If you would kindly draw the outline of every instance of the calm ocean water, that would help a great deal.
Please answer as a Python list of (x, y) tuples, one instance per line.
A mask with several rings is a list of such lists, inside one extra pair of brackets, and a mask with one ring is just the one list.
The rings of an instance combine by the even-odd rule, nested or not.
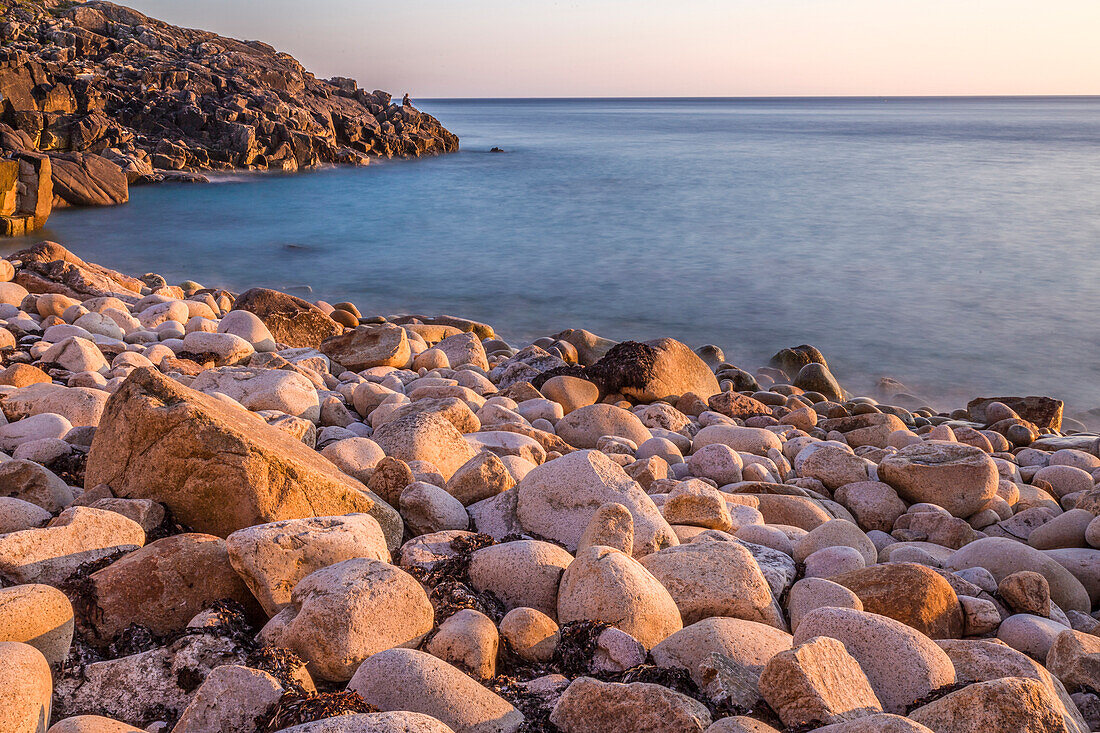
[(1100, 407), (1100, 98), (997, 99), (827, 99), (434, 101), (421, 104), (461, 137), (463, 152), (449, 157), (287, 177), (241, 175), (217, 185), (138, 187), (124, 208), (56, 212), (44, 233), (88, 259), (129, 272), (157, 271), (173, 282), (188, 278), (227, 288), (312, 286), (311, 298), (355, 301), (363, 312), (445, 312), (485, 320), (516, 343), (573, 326), (618, 339), (674, 336), (691, 344), (718, 343), (732, 362), (753, 369), (782, 347), (808, 342), (822, 349), (844, 385), (859, 389), (888, 374), (948, 408), (964, 397), (997, 393), (1051, 394), (1069, 400), (1074, 412)]

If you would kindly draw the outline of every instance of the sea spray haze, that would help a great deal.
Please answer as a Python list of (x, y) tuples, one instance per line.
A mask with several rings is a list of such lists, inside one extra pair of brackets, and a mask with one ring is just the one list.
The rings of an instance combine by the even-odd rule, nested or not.
[(523, 340), (568, 327), (583, 327), (615, 339), (675, 336), (695, 345), (716, 342), (733, 362), (756, 366), (783, 345), (810, 342), (824, 349), (837, 373), (863, 387), (885, 374), (944, 404), (981, 392), (1053, 394), (1084, 410), (1100, 406), (1100, 322), (1094, 317), (1100, 307), (1100, 98), (1000, 98), (996, 99), (526, 100), (438, 101), (421, 104), (463, 139), (462, 153), (437, 159), (299, 176), (231, 179), (225, 186), (136, 188), (127, 207), (55, 213), (45, 234), (98, 261), (129, 271), (151, 270), (236, 288), (259, 282), (277, 287), (311, 285), (314, 298), (350, 299), (379, 312), (454, 312), (490, 320), (507, 336)]

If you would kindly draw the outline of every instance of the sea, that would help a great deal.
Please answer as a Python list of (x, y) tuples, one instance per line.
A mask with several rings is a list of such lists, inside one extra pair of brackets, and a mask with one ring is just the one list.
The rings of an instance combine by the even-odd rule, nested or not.
[[(278, 288), (312, 299), (355, 302), (364, 314), (447, 313), (487, 321), (515, 347), (567, 328), (583, 328), (616, 340), (674, 337), (694, 346), (717, 344), (732, 363), (752, 371), (782, 347), (809, 343), (821, 349), (843, 386), (865, 395), (886, 375), (939, 409), (959, 408), (969, 397), (1040, 394), (1066, 399), (1068, 415), (1100, 409), (1100, 97), (1024, 98), (453, 99), (418, 103), (461, 137), (461, 152), (443, 157), (289, 175), (255, 174), (215, 176), (213, 184), (133, 187), (129, 204), (116, 208), (58, 210), (37, 237), (59, 241), (83, 258), (130, 273), (158, 272), (174, 283), (185, 279), (238, 291), (257, 285)], [(32, 242), (5, 242), (7, 252)]]

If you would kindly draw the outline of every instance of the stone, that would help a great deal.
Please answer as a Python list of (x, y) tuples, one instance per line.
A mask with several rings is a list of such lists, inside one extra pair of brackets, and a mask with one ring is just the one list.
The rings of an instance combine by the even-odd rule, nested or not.
[(745, 619), (770, 625), (785, 631), (787, 624), (755, 559), (748, 549), (736, 542), (710, 541), (667, 548), (641, 558), (640, 562), (671, 594), (684, 622), (690, 624), (709, 617), (720, 616)]
[(518, 607), (505, 614), (500, 624), (500, 634), (508, 643), (511, 650), (523, 659), (530, 662), (548, 662), (552, 659), (559, 640), (559, 627), (550, 616), (535, 609)]
[(850, 655), (857, 660), (886, 712), (904, 713), (907, 707), (937, 689), (955, 683), (955, 671), (948, 656), (930, 639), (909, 626), (884, 616), (847, 608), (818, 608), (803, 617), (794, 635), (793, 644), (798, 645), (818, 636), (832, 637), (842, 642)]
[(888, 484), (877, 481), (863, 481), (840, 486), (834, 493), (834, 498), (854, 515), (860, 527), (867, 531), (877, 530), (889, 533), (893, 528), (896, 521), (907, 509), (906, 505), (894, 490)]
[(231, 334), (246, 340), (257, 352), (271, 352), (276, 350), (276, 343), (271, 332), (261, 319), (255, 314), (246, 310), (236, 309), (228, 312), (220, 320), (217, 329), (219, 333)]
[(251, 344), (241, 337), (228, 333), (213, 333), (201, 331), (194, 331), (184, 336), (182, 347), (184, 353), (214, 355), (215, 366), (237, 365), (249, 359), (256, 352)]
[(721, 424), (707, 425), (696, 434), (691, 444), (693, 452), (713, 443), (725, 444), (734, 450), (759, 455), (767, 455), (768, 451), (772, 449), (780, 450), (782, 445), (775, 433), (764, 429)]
[(792, 585), (787, 601), (792, 632), (796, 630), (800, 621), (805, 615), (818, 608), (826, 607), (847, 608), (861, 611), (865, 609), (858, 595), (843, 585), (825, 578), (805, 577)]
[(830, 725), (815, 729), (814, 733), (934, 733), (930, 729), (905, 717), (889, 714), (877, 714), (863, 717), (850, 721)]
[(865, 611), (888, 617), (901, 622), (934, 639), (961, 637), (965, 629), (965, 617), (956, 592), (941, 575), (924, 565), (902, 562), (891, 562), (833, 576), (829, 579), (851, 590), (859, 599)]
[(1068, 629), (1065, 625), (1049, 618), (1027, 614), (1013, 614), (1002, 620), (997, 631), (997, 638), (1013, 648), (1035, 659), (1041, 663), (1045, 663), (1048, 652), (1060, 633)]
[(408, 486), (402, 491), (399, 502), (401, 514), (410, 532), (415, 535), (431, 533), (447, 530), (466, 530), (470, 523), (470, 518), (462, 504), (440, 487), (423, 481), (417, 481)]
[(245, 655), (239, 644), (226, 637), (209, 634), (186, 635), (167, 646), (123, 657), (86, 664), (58, 679), (54, 701), (54, 713), (58, 718), (90, 712), (142, 726), (161, 720), (177, 718), (187, 707), (194, 693), (213, 669), (226, 664), (243, 664)]
[(97, 425), (100, 421), (105, 404), (109, 395), (102, 390), (83, 387), (65, 387), (49, 383), (35, 383), (19, 389), (6, 396), (3, 401), (3, 410), (8, 419), (13, 421), (32, 415), (46, 413), (64, 416), (73, 426)]
[(497, 628), (491, 619), (480, 612), (472, 609), (462, 609), (442, 622), (426, 647), (426, 651), (444, 660), (465, 671), (476, 679), (487, 680), (495, 676), (499, 639)]
[(1091, 602), (1095, 605), (1100, 601), (1100, 550), (1084, 548), (1063, 548), (1044, 551), (1044, 554), (1053, 559), (1060, 564), (1081, 582), (1089, 596)]
[(343, 328), (317, 307), (300, 298), (265, 288), (253, 288), (241, 294), (233, 305), (235, 309), (251, 312), (260, 318), (276, 342), (297, 348), (305, 347), (317, 348), (325, 338), (342, 333)]
[(43, 528), (31, 529), (0, 535), (0, 574), (18, 583), (39, 583), (57, 585), (66, 579), (81, 566), (119, 553), (133, 551), (145, 543), (145, 533), (139, 525), (118, 513), (77, 506), (65, 510)]
[(340, 516), (294, 519), (254, 526), (233, 532), (226, 540), (229, 561), (268, 615), (273, 616), (291, 603), (292, 590), (299, 581), (316, 570), (353, 558), (369, 558), (385, 562), (391, 561), (386, 540), (376, 520), (367, 514), (358, 513)]
[(50, 727), (47, 733), (144, 733), (141, 728), (136, 728), (125, 723), (96, 715), (78, 715), (61, 720)]
[(779, 652), (769, 660), (760, 677), (759, 686), (764, 698), (787, 727), (812, 723), (827, 724), (854, 719), (883, 711), (881, 705), (858, 663), (846, 650), (842, 642), (828, 637), (816, 637), (790, 650)]
[(467, 733), (517, 733), (525, 717), (509, 703), (451, 665), (427, 653), (412, 649), (392, 648), (372, 655), (360, 665), (348, 685), (350, 691), (358, 692), (366, 702), (384, 711), (401, 710), (431, 715), (456, 731)]
[(388, 366), (401, 368), (408, 364), (412, 355), (406, 331), (398, 326), (389, 323), (375, 326), (359, 326), (341, 335), (332, 336), (321, 342), (319, 349), (328, 357), (350, 371), (360, 371), (374, 367)]
[(238, 665), (225, 665), (213, 669), (197, 690), (173, 729), (173, 733), (235, 733), (248, 730), (268, 714), (284, 694), (283, 684), (266, 672)]
[(987, 454), (979, 448), (958, 443), (932, 441), (905, 447), (892, 456), (888, 456), (879, 463), (878, 474), (880, 479), (894, 488), (903, 499), (912, 503), (925, 502), (939, 505), (956, 517), (967, 517), (978, 511), (996, 495), (998, 480), (997, 466)]
[(33, 529), (41, 526), (53, 518), (50, 512), (34, 503), (13, 497), (0, 496), (0, 535), (27, 529)]
[(1066, 725), (1061, 714), (1059, 700), (1045, 686), (1034, 680), (1016, 677), (1007, 677), (991, 681), (975, 683), (909, 712), (911, 719), (935, 731), (950, 731), (954, 733), (982, 733), (990, 731), (1011, 731), (1019, 733), (1049, 733), (1075, 730)]
[(802, 367), (792, 381), (793, 385), (803, 390), (817, 392), (824, 395), (826, 399), (835, 402), (842, 402), (844, 398), (844, 391), (825, 364), (812, 362)]
[(595, 404), (599, 398), (600, 392), (598, 387), (588, 380), (565, 375), (558, 375), (547, 380), (543, 384), (540, 391), (549, 399), (560, 405), (563, 416), (580, 408)]
[(86, 488), (106, 483), (119, 498), (150, 498), (167, 506), (180, 522), (198, 531), (225, 537), (238, 529), (285, 519), (367, 512), (376, 518), (393, 547), (400, 543), (401, 521), (394, 510), (311, 449), (276, 428), (269, 427), (245, 411), (181, 385), (149, 368), (136, 369), (112, 396), (94, 438), (85, 473)]
[(758, 720), (745, 716), (731, 716), (718, 720), (706, 729), (703, 733), (780, 733), (777, 729)]
[(1040, 427), (1046, 427), (1056, 431), (1061, 431), (1064, 402), (1047, 397), (1030, 396), (1028, 397), (1012, 397), (978, 398), (970, 401), (966, 408), (970, 420), (979, 423), (988, 424), (986, 411), (993, 402), (1001, 403), (1022, 418)]
[(795, 465), (798, 475), (803, 478), (812, 478), (821, 481), (827, 489), (834, 491), (847, 484), (866, 483), (869, 477), (867, 461), (854, 455), (849, 450), (833, 445), (825, 444), (818, 446), (809, 446), (796, 457)]
[(641, 343), (630, 341), (614, 345), (584, 373), (599, 385), (603, 394), (618, 393), (637, 402), (647, 403), (676, 398), (692, 392), (704, 400), (721, 391), (717, 380), (710, 368), (686, 345), (671, 338), (662, 338)]
[(73, 503), (75, 498), (72, 488), (53, 472), (33, 461), (21, 459), (12, 459), (0, 463), (0, 496), (10, 497), (32, 503), (49, 512), (55, 513), (60, 512)]
[(588, 677), (580, 677), (573, 681), (559, 699), (550, 716), (549, 721), (564, 733), (634, 733), (638, 731), (648, 731), (654, 733), (701, 733), (713, 722), (709, 710), (696, 700), (661, 685), (646, 683), (607, 683)]
[(652, 437), (650, 432), (633, 413), (616, 406), (602, 403), (578, 408), (569, 413), (555, 424), (556, 434), (574, 448), (589, 449), (596, 448), (599, 438), (606, 436), (614, 436), (627, 439), (639, 445)]
[(461, 366), (469, 364), (487, 372), (490, 368), (483, 345), (477, 335), (473, 333), (461, 333), (447, 337), (433, 346), (446, 355), (451, 368), (456, 369)]
[(29, 584), (0, 589), (0, 642), (23, 642), (40, 651), (50, 665), (60, 666), (67, 658), (74, 633), (74, 615), (72, 605), (64, 593), (47, 585)]
[(1005, 538), (987, 537), (968, 544), (951, 555), (944, 564), (945, 568), (956, 571), (975, 567), (982, 567), (989, 571), (998, 582), (1016, 571), (1029, 570), (1043, 574), (1049, 585), (1051, 598), (1062, 610), (1074, 610), (1087, 613), (1092, 610), (1088, 594), (1081, 582), (1055, 560), (1046, 554), (1020, 542)]
[(552, 618), (557, 618), (558, 590), (563, 573), (573, 561), (573, 556), (557, 545), (537, 540), (517, 540), (481, 548), (470, 555), (468, 573), (470, 584), (479, 592), (490, 592), (503, 603), (506, 610), (522, 607), (538, 610)]
[(770, 659), (776, 654), (791, 648), (792, 635), (772, 626), (747, 620), (724, 617), (711, 617), (687, 626), (673, 634), (652, 648), (651, 654), (655, 662), (662, 667), (674, 667), (686, 669), (699, 685), (704, 684), (699, 668), (711, 653), (719, 653), (758, 675)]
[(50, 667), (42, 653), (32, 646), (18, 642), (0, 641), (0, 729), (8, 733), (41, 733), (46, 730), (50, 719), (53, 684)]
[(462, 434), (446, 419), (430, 413), (413, 413), (398, 418), (382, 426), (375, 431), (372, 438), (383, 450), (386, 455), (408, 462), (415, 461), (427, 461), (437, 468), (445, 480), (449, 480), (458, 469), (476, 455), (477, 451), (463, 439)]
[(127, 177), (120, 167), (103, 156), (90, 153), (71, 152), (51, 155), (53, 193), (71, 206), (112, 206), (127, 202), (129, 198)]
[(1050, 591), (1048, 582), (1042, 574), (1031, 571), (1019, 571), (1006, 576), (998, 584), (997, 593), (1014, 612), (1048, 617), (1050, 613)]
[(331, 442), (321, 450), (321, 454), (346, 474), (365, 484), (369, 483), (377, 466), (386, 456), (381, 447), (369, 438), (356, 437)]
[(996, 603), (988, 599), (959, 595), (959, 601), (963, 609), (964, 621), (964, 636), (972, 637), (987, 636), (995, 633), (1001, 622), (1000, 612)]
[(557, 620), (562, 624), (574, 621), (597, 621), (611, 624), (632, 636), (649, 649), (683, 627), (677, 605), (665, 587), (643, 566), (620, 551), (601, 546), (593, 546), (579, 553), (563, 574), (558, 593)]
[(52, 381), (48, 374), (33, 365), (18, 362), (10, 365), (0, 372), (0, 384), (10, 385), (19, 388), (39, 383), (51, 383)]
[(100, 350), (92, 341), (74, 336), (66, 338), (50, 347), (42, 355), (40, 361), (45, 364), (54, 364), (71, 372), (82, 372), (89, 371), (102, 373), (108, 371), (109, 365)]
[(45, 439), (60, 439), (70, 432), (73, 427), (69, 420), (61, 415), (49, 414), (37, 414), (11, 423), (0, 425), (0, 451), (12, 451), (18, 448), (22, 444)]
[(501, 458), (491, 452), (485, 451), (476, 455), (456, 470), (447, 482), (446, 491), (466, 506), (514, 488), (516, 482)]
[(324, 719), (283, 729), (283, 733), (456, 733), (453, 729), (431, 716), (410, 712), (394, 711), (381, 713), (353, 714)]
[(135, 622), (162, 636), (184, 629), (192, 617), (219, 600), (230, 599), (251, 610), (254, 619), (259, 613), (250, 591), (231, 567), (225, 540), (209, 535), (187, 533), (163, 538), (130, 553), (110, 565), (91, 574), (89, 580), (95, 596), (95, 611), (89, 622), (102, 639), (111, 639)]
[(771, 416), (771, 409), (765, 404), (751, 397), (743, 395), (738, 392), (729, 391), (712, 395), (708, 400), (708, 407), (713, 411), (731, 418), (743, 420), (759, 415)]
[(634, 537), (633, 518), (629, 509), (621, 504), (612, 502), (600, 506), (589, 521), (578, 543), (578, 551), (597, 545), (607, 546), (621, 551), (628, 555), (632, 554)]
[(669, 494), (661, 510), (666, 521), (673, 525), (685, 525), (725, 531), (732, 529), (733, 521), (725, 500), (719, 491), (702, 481), (692, 480), (679, 483)]
[(407, 573), (382, 561), (369, 558), (356, 558), (340, 562), (309, 574), (294, 587), (290, 605), (282, 609), (261, 631), (260, 639), (266, 643), (291, 649), (306, 661), (311, 675), (333, 681), (349, 680), (362, 661), (383, 650), (415, 646), (433, 626), (434, 612), (423, 588)]
[(720, 486), (741, 481), (744, 462), (740, 455), (733, 449), (723, 443), (713, 443), (697, 449), (686, 461), (693, 476), (710, 479), (714, 481)]
[(1100, 689), (1100, 637), (1073, 630), (1065, 630), (1059, 634), (1047, 652), (1045, 665), (1063, 684), (1067, 689), (1075, 691), (1079, 689), (1094, 690)]
[(651, 499), (622, 469), (603, 454), (595, 451), (579, 451), (548, 462), (530, 471), (516, 486), (517, 517), (525, 531), (562, 543), (568, 551), (575, 552), (585, 529), (599, 508), (606, 503), (618, 503), (628, 508), (632, 516), (634, 532), (633, 555), (640, 556), (678, 543), (674, 532)]
[(865, 565), (875, 564), (879, 555), (875, 545), (857, 525), (842, 519), (836, 519), (824, 523), (813, 529), (794, 546), (794, 558), (796, 562), (805, 562), (810, 555), (821, 549), (839, 546), (849, 547), (858, 551), (863, 558)]
[(307, 378), (295, 372), (279, 369), (263, 369), (248, 367), (223, 367), (204, 370), (190, 384), (191, 389), (211, 395), (218, 393), (226, 395), (251, 411), (275, 410), (316, 423), (320, 416), (320, 405), (317, 391)]

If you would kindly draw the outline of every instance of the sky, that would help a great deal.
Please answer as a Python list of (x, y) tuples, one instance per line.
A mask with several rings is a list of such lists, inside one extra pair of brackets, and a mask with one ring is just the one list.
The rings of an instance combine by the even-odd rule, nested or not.
[(244, 39), (259, 39), (290, 53), (320, 77), (351, 76), (367, 89), (380, 88), (417, 97), (760, 96), (1100, 94), (1100, 0), (671, 0), (388, 0), (119, 0), (124, 4), (165, 21)]

